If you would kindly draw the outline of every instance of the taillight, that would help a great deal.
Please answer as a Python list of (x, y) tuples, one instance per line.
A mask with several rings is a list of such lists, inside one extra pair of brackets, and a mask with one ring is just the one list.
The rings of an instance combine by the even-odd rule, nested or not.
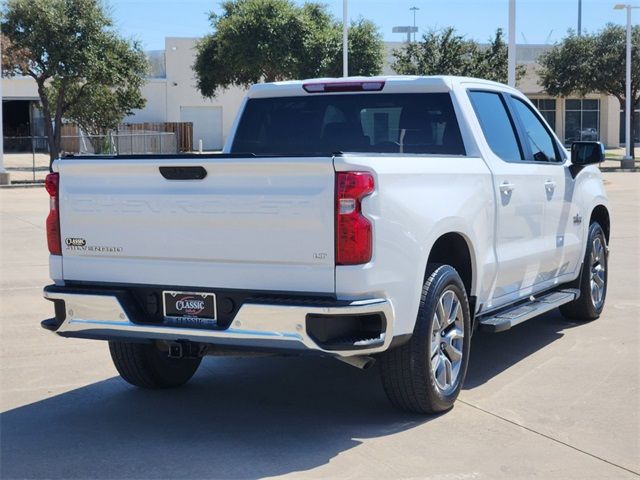
[(46, 176), (45, 183), (45, 188), (50, 197), (50, 211), (46, 221), (47, 240), (49, 252), (54, 255), (61, 255), (61, 242), (58, 195), (59, 189), (59, 173), (51, 173)]
[(372, 253), (372, 226), (370, 221), (361, 214), (361, 200), (374, 191), (374, 179), (371, 174), (364, 172), (337, 172), (336, 177), (336, 204), (335, 211), (336, 217), (335, 228), (336, 250), (336, 265), (352, 265), (368, 263), (371, 259)]

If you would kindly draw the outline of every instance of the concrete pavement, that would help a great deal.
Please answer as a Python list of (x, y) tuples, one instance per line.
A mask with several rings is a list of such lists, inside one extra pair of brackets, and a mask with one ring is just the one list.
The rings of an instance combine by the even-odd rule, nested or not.
[(4, 153), (4, 166), (10, 173), (11, 182), (21, 182), (44, 181), (45, 176), (49, 171), (49, 155), (40, 153)]
[(0, 190), (0, 478), (220, 478), (243, 479), (271, 477), (308, 478), (419, 478), (446, 479), (542, 478), (581, 479), (638, 478), (640, 470), (640, 260), (640, 174), (610, 173), (604, 175), (612, 202), (613, 230), (609, 293), (605, 312), (598, 321), (587, 324), (570, 323), (554, 312), (500, 334), (478, 334), (473, 340), (470, 372), (459, 401), (450, 413), (425, 418), (396, 412), (388, 405), (374, 369), (363, 372), (330, 359), (260, 357), (256, 358), (207, 358), (193, 381), (181, 390), (150, 392), (133, 389), (117, 377), (105, 343), (59, 338), (39, 328), (39, 320), (52, 315), (52, 305), (41, 298), (41, 287), (48, 282), (46, 245), (43, 225), (49, 202), (43, 189)]

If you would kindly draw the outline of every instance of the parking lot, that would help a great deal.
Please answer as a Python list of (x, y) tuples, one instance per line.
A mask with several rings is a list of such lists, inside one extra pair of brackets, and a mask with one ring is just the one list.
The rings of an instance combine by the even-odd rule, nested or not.
[(398, 413), (387, 402), (375, 368), (363, 372), (331, 359), (283, 357), (207, 358), (192, 382), (180, 390), (151, 392), (133, 389), (115, 374), (106, 343), (60, 338), (39, 328), (40, 320), (52, 316), (53, 306), (41, 298), (41, 287), (49, 282), (44, 224), (49, 201), (43, 188), (0, 189), (0, 410), (0, 477), (5, 478), (219, 478), (242, 479), (287, 476), (291, 478), (381, 478), (486, 479), (528, 477), (574, 479), (638, 478), (640, 471), (640, 177), (636, 173), (604, 173), (613, 208), (608, 300), (603, 316), (593, 323), (579, 324), (566, 321), (556, 311), (500, 334), (477, 334), (473, 339), (470, 372), (455, 409), (443, 415), (428, 417)]

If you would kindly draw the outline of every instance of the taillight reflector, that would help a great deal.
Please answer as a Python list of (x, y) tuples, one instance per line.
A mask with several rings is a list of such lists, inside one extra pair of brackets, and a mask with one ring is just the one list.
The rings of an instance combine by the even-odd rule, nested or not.
[(304, 90), (308, 93), (320, 93), (343, 92), (375, 91), (381, 91), (385, 85), (385, 81), (344, 81), (342, 82), (312, 83), (303, 84)]
[(50, 197), (50, 209), (49, 214), (46, 220), (46, 226), (47, 240), (49, 252), (53, 255), (61, 255), (61, 240), (58, 197), (59, 185), (59, 173), (51, 173), (46, 176), (45, 183), (45, 188)]
[(364, 172), (337, 172), (336, 177), (335, 235), (336, 251), (336, 265), (350, 265), (363, 264), (369, 262), (372, 256), (372, 227), (371, 222), (361, 214), (361, 200), (374, 191), (374, 179), (371, 174)]

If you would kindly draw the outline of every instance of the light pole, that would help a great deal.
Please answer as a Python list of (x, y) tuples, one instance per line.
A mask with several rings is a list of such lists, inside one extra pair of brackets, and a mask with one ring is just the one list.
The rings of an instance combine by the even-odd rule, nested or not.
[(508, 44), (508, 85), (515, 88), (516, 84), (516, 42), (515, 44), (516, 34), (515, 26), (516, 20), (516, 7), (515, 0), (509, 0), (509, 21)]
[(625, 130), (626, 154), (622, 161), (622, 168), (634, 168), (634, 161), (631, 153), (634, 140), (632, 135), (631, 114), (632, 103), (631, 100), (631, 56), (632, 43), (631, 26), (631, 10), (639, 7), (628, 4), (616, 4), (613, 9), (620, 10), (626, 9), (626, 78), (625, 101)]
[(409, 9), (412, 11), (413, 11), (413, 31), (414, 29), (413, 36), (413, 41), (415, 44), (416, 40), (416, 34), (417, 30), (416, 23), (416, 12), (421, 8), (414, 6)]
[(343, 0), (343, 77), (348, 77), (348, 0)]
[[(1, 64), (0, 67), (0, 185), (8, 184), (10, 183), (9, 174), (4, 167), (4, 163), (3, 141), (4, 137), (3, 132), (2, 109), (2, 77)], [(1, 45), (0, 47), (0, 57), (1, 55)]]
[(578, 0), (578, 25), (577, 23), (578, 36), (581, 36), (582, 24), (582, 0)]

